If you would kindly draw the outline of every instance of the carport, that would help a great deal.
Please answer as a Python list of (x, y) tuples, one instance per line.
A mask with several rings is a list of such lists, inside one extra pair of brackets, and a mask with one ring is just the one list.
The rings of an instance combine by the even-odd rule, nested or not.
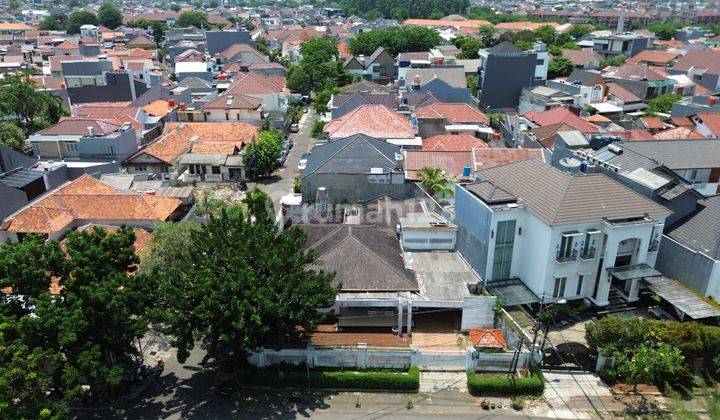
[(694, 320), (716, 317), (720, 317), (720, 310), (693, 293), (684, 286), (675, 281), (663, 276), (645, 277), (643, 281), (646, 287), (671, 304), (674, 308), (680, 320), (684, 320), (685, 316), (688, 316)]

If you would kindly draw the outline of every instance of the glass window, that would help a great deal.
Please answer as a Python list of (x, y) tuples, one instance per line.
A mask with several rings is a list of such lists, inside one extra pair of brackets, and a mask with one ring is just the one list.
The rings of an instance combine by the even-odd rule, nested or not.
[(511, 219), (510, 221), (501, 221), (497, 223), (495, 247), (493, 262), (492, 280), (500, 280), (510, 278), (515, 231), (516, 221)]
[(214, 174), (218, 174), (222, 173), (220, 171), (220, 167), (218, 166), (212, 166), (212, 173)]
[(572, 248), (573, 236), (567, 235), (563, 235), (561, 242), (560, 249), (560, 257), (569, 257), (571, 253)]
[(553, 298), (560, 298), (564, 296), (565, 292), (566, 280), (568, 279), (565, 277), (561, 277), (559, 278), (555, 278), (555, 280), (553, 292)]
[(576, 295), (581, 295), (584, 277), (583, 273), (578, 276), (578, 282), (576, 291)]

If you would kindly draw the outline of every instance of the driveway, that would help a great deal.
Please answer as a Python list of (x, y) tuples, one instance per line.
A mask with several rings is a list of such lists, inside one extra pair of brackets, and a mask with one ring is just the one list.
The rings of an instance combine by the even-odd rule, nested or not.
[(271, 177), (257, 182), (247, 182), (248, 188), (252, 188), (256, 186), (266, 192), (272, 200), (275, 206), (275, 210), (279, 211), (279, 207), (280, 199), (285, 195), (293, 192), (293, 180), (299, 173), (297, 166), (303, 152), (311, 150), (316, 140), (311, 137), (311, 132), (314, 121), (318, 118), (317, 114), (311, 109), (309, 113), (305, 114), (301, 119), (299, 123), (300, 129), (298, 133), (292, 133), (288, 136), (293, 140), (294, 145), (290, 151), (284, 165), (275, 171)]

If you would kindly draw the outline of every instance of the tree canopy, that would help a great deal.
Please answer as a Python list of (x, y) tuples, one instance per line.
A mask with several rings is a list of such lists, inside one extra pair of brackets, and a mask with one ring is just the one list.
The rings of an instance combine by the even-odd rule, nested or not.
[(648, 107), (645, 112), (651, 114), (660, 113), (669, 113), (672, 107), (672, 104), (683, 98), (679, 95), (670, 93), (660, 95), (648, 101)]
[(12, 122), (5, 122), (0, 125), (0, 143), (16, 151), (24, 154), (28, 154), (28, 149), (25, 143), (25, 134), (22, 129)]
[(66, 25), (66, 30), (68, 34), (80, 34), (80, 27), (86, 24), (98, 25), (98, 17), (93, 13), (86, 11), (78, 11), (71, 14), (68, 18)]
[(40, 24), (40, 30), (65, 30), (67, 25), (67, 15), (60, 13), (54, 13), (49, 16), (43, 19)]
[(273, 171), (278, 165), (277, 161), (280, 156), (282, 144), (282, 133), (277, 130), (261, 130), (257, 141), (246, 146), (243, 155), (243, 162), (253, 176), (259, 176)]
[[(130, 274), (139, 260), (134, 252), (134, 234), (132, 228), (122, 227), (115, 233), (107, 233), (102, 227), (69, 233), (63, 249), (57, 241), (46, 242), (41, 236), (30, 235), (21, 242), (0, 245), (0, 288), (12, 287), (11, 295), (23, 299), (5, 299), (0, 304), (0, 364), (11, 369), (0, 369), (0, 418), (58, 418), (68, 411), (67, 401), (85, 394), (81, 385), (89, 385), (91, 394), (97, 395), (117, 389), (124, 379), (133, 375), (139, 355), (134, 343), (145, 333), (148, 323), (148, 310), (154, 296), (151, 284)], [(54, 281), (60, 295), (52, 295), (48, 290)]]
[[(350, 75), (342, 69), (342, 62), (338, 61), (339, 55), (336, 41), (328, 37), (311, 38), (303, 42), (300, 47), (301, 59), (299, 65), (302, 70), (301, 73), (290, 74), (289, 76), (293, 76), (293, 86), (297, 89), (290, 89), (298, 92), (302, 92), (306, 90), (304, 85), (307, 81), (307, 91), (311, 90), (317, 92), (332, 87), (347, 84), (350, 80)], [(307, 77), (303, 78), (303, 73)]]
[(435, 30), (419, 26), (403, 26), (384, 29), (367, 31), (358, 34), (354, 39), (350, 39), (349, 48), (353, 55), (370, 55), (379, 47), (383, 47), (393, 56), (397, 56), (397, 54), (402, 52), (425, 51), (440, 44), (442, 40)]
[(110, 29), (114, 29), (122, 25), (122, 20), (123, 16), (120, 10), (111, 3), (105, 3), (99, 8), (97, 17), (100, 24)]
[(34, 81), (30, 77), (30, 73), (6, 73), (2, 81), (3, 87), (0, 91), (0, 116), (6, 121), (13, 121), (28, 135), (38, 130), (58, 122), (65, 112), (59, 99), (45, 92), (37, 91)]
[(293, 228), (278, 232), (271, 220), (267, 220), (267, 196), (260, 191), (249, 193), (245, 203), (249, 211), (236, 208), (226, 209), (190, 235), (190, 248), (204, 251), (184, 254), (170, 251), (181, 257), (174, 264), (160, 267), (150, 274), (160, 280), (159, 295), (164, 297), (161, 307), (166, 331), (173, 339), (172, 344), (178, 348), (178, 360), (183, 363), (197, 342), (206, 350), (210, 362), (236, 373), (245, 363), (246, 351), (262, 348), (279, 348), (296, 339), (299, 334), (312, 332), (323, 317), (316, 309), (332, 306), (337, 289), (331, 286), (332, 274), (311, 267), (318, 260), (314, 251), (302, 251), (307, 237), (301, 229)]
[(197, 28), (208, 28), (208, 23), (207, 16), (205, 13), (197, 11), (188, 11), (181, 13), (175, 23), (175, 27), (186, 27), (193, 26)]
[(560, 56), (558, 57), (554, 57), (550, 62), (548, 66), (548, 78), (554, 78), (567, 76), (571, 74), (574, 68), (572, 61), (565, 57)]
[(423, 187), (430, 195), (443, 197), (446, 195), (451, 195), (455, 192), (448, 186), (450, 182), (449, 178), (445, 175), (444, 171), (439, 168), (427, 167), (419, 170), (418, 173), (419, 178)]
[(483, 43), (479, 40), (472, 37), (464, 36), (459, 36), (453, 39), (453, 43), (456, 47), (461, 49), (460, 55), (459, 53), (457, 58), (466, 59), (474, 59), (478, 58), (479, 50), (484, 47)]
[(463, 14), (470, 4), (469, 0), (354, 0), (342, 0), (339, 5), (350, 15), (355, 14), (369, 19), (373, 19), (381, 17), (396, 19), (419, 18), (433, 18), (442, 17), (452, 14)]

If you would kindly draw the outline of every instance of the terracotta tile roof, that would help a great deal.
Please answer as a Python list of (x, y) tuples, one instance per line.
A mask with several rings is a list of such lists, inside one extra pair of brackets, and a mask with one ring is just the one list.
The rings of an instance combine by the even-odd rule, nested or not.
[(70, 55), (66, 56), (50, 56), (48, 59), (50, 67), (51, 72), (62, 72), (61, 62), (77, 61), (81, 61), (88, 60), (88, 58), (78, 55)]
[(180, 156), (188, 151), (192, 145), (191, 140), (192, 136), (183, 130), (175, 130), (168, 132), (166, 127), (166, 133), (150, 143), (126, 159), (126, 162), (130, 162), (137, 157), (146, 154), (151, 156), (167, 164), (172, 165)]
[(92, 127), (96, 136), (103, 136), (116, 131), (121, 127), (121, 124), (115, 124), (101, 120), (89, 118), (77, 117), (63, 117), (58, 123), (52, 126), (38, 132), (35, 134), (47, 136), (82, 135), (87, 134), (87, 128)]
[(483, 148), (481, 149), (475, 149), (474, 154), (475, 170), (478, 171), (515, 162), (534, 158), (544, 160), (544, 157), (541, 149), (493, 148)]
[(415, 114), (417, 118), (445, 118), (449, 123), (456, 124), (464, 123), (481, 124), (489, 124), (489, 120), (487, 116), (479, 110), (465, 103), (434, 103), (418, 109)]
[(471, 135), (465, 134), (454, 135), (452, 134), (443, 134), (423, 139), (422, 150), (431, 151), (470, 151), (475, 148), (485, 148), (489, 147), (485, 142)]
[(654, 135), (655, 140), (671, 140), (694, 139), (701, 139), (706, 138), (689, 127), (677, 127), (659, 132)]
[(69, 50), (78, 49), (79, 45), (75, 42), (67, 40), (66, 40), (54, 47), (55, 49), (60, 50)]
[(650, 63), (655, 64), (655, 63), (667, 65), (677, 58), (681, 54), (677, 51), (648, 50), (644, 50), (632, 57), (627, 60), (627, 63), (634, 64), (646, 63)]
[(528, 21), (524, 22), (505, 22), (495, 25), (495, 29), (501, 30), (518, 31), (527, 30), (534, 31), (543, 26), (551, 26), (554, 28), (561, 25), (555, 22), (531, 22)]
[(639, 64), (633, 64), (627, 63), (608, 75), (618, 78), (630, 80), (657, 81), (661, 81), (666, 78), (652, 69), (648, 66)]
[(463, 172), (463, 168), (467, 165), (472, 167), (472, 152), (468, 151), (438, 151), (416, 150), (409, 149), (405, 151), (404, 162), (405, 180), (417, 181), (419, 178), (418, 171), (424, 168), (438, 168), (442, 169), (447, 177), (452, 179), (461, 177)]
[(681, 57), (673, 67), (675, 70), (687, 71), (691, 68), (709, 69), (710, 73), (715, 74), (720, 74), (720, 52), (712, 50), (690, 50), (682, 57)]
[(720, 114), (702, 113), (704, 114), (698, 114), (697, 117), (712, 133), (719, 137), (720, 137)]
[(251, 46), (247, 44), (238, 43), (232, 45), (218, 54), (218, 56), (226, 59), (230, 59), (237, 55), (241, 53), (252, 53), (259, 57), (267, 60), (267, 57)]
[(143, 108), (148, 115), (160, 117), (167, 115), (172, 109), (167, 101), (162, 99), (157, 99), (159, 100), (154, 101), (147, 105), (143, 106)]
[(658, 117), (641, 117), (640, 120), (643, 126), (647, 129), (661, 129), (665, 127), (665, 125), (662, 120)]
[(507, 345), (503, 334), (500, 329), (493, 329), (475, 328), (469, 330), (469, 336), (474, 346), (478, 348), (506, 349)]
[(584, 49), (578, 50), (562, 49), (562, 56), (568, 59), (576, 66), (584, 66), (593, 61), (597, 61), (599, 63), (601, 57), (591, 49)]
[(561, 121), (561, 123), (558, 123), (539, 127), (532, 130), (533, 135), (534, 134), (538, 141), (544, 148), (551, 149), (553, 148), (556, 142), (556, 135), (558, 132), (569, 131), (573, 131), (576, 129), (574, 127)]
[(32, 76), (32, 79), (38, 89), (57, 90), (61, 90), (65, 89), (65, 85), (64, 78), (60, 76)]
[(286, 92), (287, 90), (285, 86), (285, 78), (283, 77), (276, 78), (266, 77), (254, 72), (251, 72), (240, 75), (228, 88), (226, 94), (244, 95), (251, 94), (278, 94)]
[(13, 23), (3, 22), (1, 23), (0, 24), (0, 31), (27, 31), (32, 28), (31, 27), (22, 23)]
[(592, 133), (601, 132), (600, 128), (584, 120), (566, 108), (557, 107), (540, 113), (530, 111), (522, 116), (540, 126), (553, 125), (553, 124), (564, 123), (584, 133)]
[(633, 141), (654, 140), (654, 135), (646, 130), (642, 129), (630, 129), (627, 134), (627, 140)]
[(339, 57), (340, 59), (344, 59), (351, 56), (347, 43), (342, 40), (338, 42), (337, 46), (339, 53)]
[(284, 69), (284, 68), (280, 63), (274, 62), (256, 62), (256, 63), (249, 64), (248, 69), (252, 70), (259, 69)]
[(595, 115), (591, 115), (586, 118), (586, 121), (593, 123), (605, 123), (610, 122), (612, 121), (608, 118), (600, 114), (593, 114)]
[(75, 105), (72, 110), (73, 116), (99, 119), (121, 125), (127, 123), (132, 125), (134, 129), (139, 130), (143, 124), (136, 120), (140, 107), (133, 106), (129, 106), (130, 102), (104, 102), (102, 103), (90, 103)]
[(483, 26), (492, 25), (491, 22), (484, 20), (470, 20), (470, 19), (458, 21), (453, 20), (433, 19), (409, 19), (404, 21), (404, 25), (426, 26), (431, 27), (444, 27), (469, 28), (478, 29)]
[(46, 196), (10, 218), (3, 226), (3, 230), (14, 232), (55, 234), (71, 226), (71, 224), (84, 221), (93, 223), (106, 221), (114, 223), (144, 221), (166, 221), (182, 203), (178, 198), (162, 197), (129, 191), (118, 190), (87, 175), (83, 175)]
[(696, 125), (687, 117), (671, 117), (670, 121), (672, 125), (676, 126), (677, 127), (693, 127)]
[(624, 102), (638, 102), (642, 100), (641, 98), (619, 85), (615, 83), (608, 83), (608, 93), (616, 97), (620, 100)]
[[(212, 153), (234, 155), (236, 151), (242, 150), (245, 144), (256, 141), (260, 129), (252, 124), (231, 122), (221, 123), (193, 122), (170, 122), (165, 125), (164, 135), (172, 136), (172, 142), (175, 142), (177, 148), (172, 151), (182, 150), (180, 154), (174, 155), (173, 160), (190, 148), (192, 153)], [(153, 151), (150, 152), (154, 156)]]
[(331, 121), (325, 126), (324, 131), (333, 139), (337, 139), (346, 137), (356, 134), (364, 134), (371, 137), (379, 139), (410, 139), (415, 137), (414, 131), (409, 121), (393, 111), (382, 105), (364, 105), (359, 107), (342, 117)]

